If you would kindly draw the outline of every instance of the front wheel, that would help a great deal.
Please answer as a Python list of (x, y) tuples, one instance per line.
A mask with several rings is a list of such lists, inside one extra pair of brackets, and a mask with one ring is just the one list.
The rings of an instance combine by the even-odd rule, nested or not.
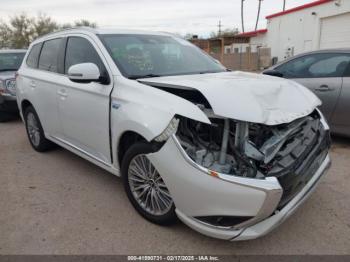
[(136, 210), (146, 219), (154, 223), (162, 225), (168, 225), (176, 222), (175, 206), (169, 191), (163, 179), (146, 155), (154, 151), (151, 145), (144, 142), (139, 142), (130, 147), (122, 161), (122, 173), (124, 186), (128, 197)]

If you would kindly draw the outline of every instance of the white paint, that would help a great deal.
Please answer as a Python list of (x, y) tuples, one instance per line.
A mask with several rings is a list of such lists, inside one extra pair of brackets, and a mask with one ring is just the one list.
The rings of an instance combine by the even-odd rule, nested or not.
[[(350, 48), (350, 0), (342, 0), (340, 1), (334, 1), (280, 16), (269, 19), (267, 22), (266, 45), (271, 48), (271, 57), (278, 57), (279, 62), (293, 55), (322, 48)], [(251, 40), (254, 41), (254, 36)]]
[(321, 49), (328, 48), (335, 48), (350, 47), (350, 12), (348, 13), (342, 14), (324, 18), (321, 19), (321, 25), (322, 31), (321, 29), (320, 47)]
[(82, 80), (80, 81), (89, 80), (98, 80), (100, 76), (100, 72), (98, 66), (92, 63), (81, 63), (83, 64), (78, 64), (71, 66), (68, 70), (68, 75), (71, 80)]
[[(46, 137), (69, 150), (114, 174), (119, 175), (118, 146), (121, 136), (127, 131), (135, 132), (150, 141), (161, 134), (175, 115), (179, 115), (209, 124), (209, 119), (199, 107), (184, 99), (137, 81), (128, 79), (121, 75), (119, 70), (96, 34), (101, 32), (116, 34), (120, 33), (169, 35), (160, 33), (110, 30), (106, 31), (97, 30), (75, 29), (48, 35), (35, 41), (35, 43), (60, 37), (80, 36), (89, 41), (100, 57), (111, 79), (109, 84), (103, 85), (97, 82), (79, 83), (71, 81), (66, 75), (30, 68), (23, 62), (17, 79), (18, 91), (17, 100), (20, 107), (23, 100), (29, 100), (37, 112)], [(173, 135), (158, 152), (147, 155), (162, 175), (177, 206), (177, 212), (183, 221), (200, 232), (215, 237), (229, 239), (243, 230), (225, 233), (216, 227), (206, 225), (194, 226), (193, 216), (223, 215), (238, 216), (253, 216), (252, 222), (243, 227), (256, 225), (256, 229), (261, 229), (262, 233), (250, 233), (246, 238), (253, 238), (263, 234), (266, 228), (256, 224), (271, 215), (275, 209), (282, 193), (278, 180), (274, 176), (260, 179), (231, 176), (220, 174), (214, 177), (209, 175), (209, 170), (195, 164), (186, 154)], [(320, 102), (309, 90), (291, 81), (262, 75), (239, 72), (223, 72), (225, 73), (188, 75), (143, 79), (148, 82), (161, 83), (198, 89), (208, 100), (216, 114), (229, 118), (271, 125), (289, 122), (312, 112)], [(70, 73), (87, 73), (93, 77), (97, 77), (95, 68), (85, 64), (71, 68)], [(277, 219), (268, 222), (269, 226), (277, 226), (281, 220)], [(114, 156), (111, 160), (111, 147)]]
[(160, 83), (175, 86), (182, 86), (194, 88), (200, 91), (207, 99), (216, 115), (233, 119), (270, 125), (274, 125), (289, 122), (309, 114), (318, 106), (321, 105), (320, 100), (306, 88), (292, 81), (265, 75), (256, 74), (241, 72), (232, 72), (198, 75), (187, 75), (179, 76), (159, 77), (151, 79), (145, 79), (144, 81), (150, 83)]

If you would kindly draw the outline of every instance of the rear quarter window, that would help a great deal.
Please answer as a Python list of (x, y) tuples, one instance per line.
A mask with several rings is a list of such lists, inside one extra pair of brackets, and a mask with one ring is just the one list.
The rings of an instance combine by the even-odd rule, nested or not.
[(37, 68), (38, 66), (39, 57), (42, 45), (42, 43), (38, 43), (40, 44), (35, 44), (31, 49), (27, 58), (26, 63), (30, 68)]

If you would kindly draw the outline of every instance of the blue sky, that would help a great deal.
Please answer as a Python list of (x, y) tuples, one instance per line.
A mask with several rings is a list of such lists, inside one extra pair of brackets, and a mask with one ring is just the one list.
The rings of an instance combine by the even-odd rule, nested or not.
[[(51, 16), (60, 23), (71, 22), (75, 20), (83, 18), (97, 22), (99, 26), (162, 31), (167, 31), (182, 34), (191, 33), (206, 36), (213, 31), (217, 31), (217, 25), (220, 19), (224, 28), (233, 28), (237, 27), (241, 28), (240, 17), (240, 0), (132, 0), (1, 0), (0, 11), (0, 18), (7, 21), (10, 16), (24, 12), (30, 15), (35, 15), (41, 12)], [(259, 28), (264, 28), (266, 25), (265, 16), (282, 10), (283, 0), (263, 0)], [(245, 0), (245, 25), (246, 31), (254, 29), (258, 3), (258, 0)], [(316, 0), (287, 0), (287, 8), (290, 8), (315, 1)]]

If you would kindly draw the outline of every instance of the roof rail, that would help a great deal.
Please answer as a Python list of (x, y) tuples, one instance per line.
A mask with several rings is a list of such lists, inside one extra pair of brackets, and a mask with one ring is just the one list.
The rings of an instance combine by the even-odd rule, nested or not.
[(85, 30), (95, 34), (98, 32), (95, 29), (95, 28), (84, 26), (77, 26), (79, 27), (74, 27), (61, 29), (44, 35), (38, 37), (34, 40), (42, 39), (41, 38), (45, 37), (59, 33), (67, 31), (76, 30)]

